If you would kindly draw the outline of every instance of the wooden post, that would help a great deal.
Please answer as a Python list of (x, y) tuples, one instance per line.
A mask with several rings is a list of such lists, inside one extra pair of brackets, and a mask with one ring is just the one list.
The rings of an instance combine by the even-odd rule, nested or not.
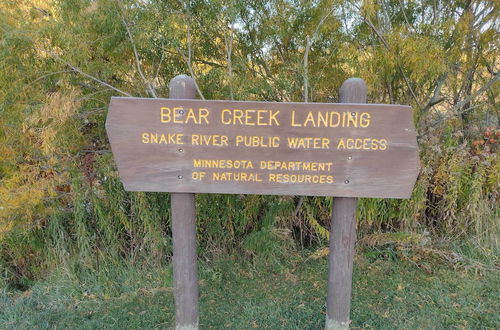
[[(195, 193), (171, 193), (172, 224), (173, 246), (173, 269), (174, 291), (176, 314), (175, 321), (176, 323), (175, 330), (193, 330), (198, 329), (198, 299), (199, 295), (198, 282), (196, 248), (195, 198)], [(197, 94), (195, 82), (192, 78), (185, 75), (180, 75), (175, 77), (170, 81), (169, 88), (169, 97), (177, 99), (195, 99)], [(183, 176), (179, 176), (180, 181)]]
[[(344, 330), (349, 328), (352, 284), (352, 271), (356, 233), (355, 229), (356, 223), (357, 198), (334, 197), (333, 201), (330, 234), (329, 273), (328, 278), (327, 311), (325, 327), (326, 330)], [(367, 88), (365, 82), (359, 78), (350, 78), (343, 83), (340, 90), (340, 103), (366, 103), (367, 93)], [(344, 184), (349, 184), (349, 178), (344, 178)]]

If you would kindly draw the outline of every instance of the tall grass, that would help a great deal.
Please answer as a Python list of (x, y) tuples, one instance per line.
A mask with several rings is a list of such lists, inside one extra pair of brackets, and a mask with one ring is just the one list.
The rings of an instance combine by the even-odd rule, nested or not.
[[(94, 156), (92, 167), (94, 172), (91, 177), (76, 168), (72, 174), (71, 191), (63, 198), (51, 200), (50, 205), (54, 210), (41, 226), (19, 227), (3, 236), (0, 242), (0, 262), (2, 266), (2, 281), (21, 287), (28, 285), (30, 280), (41, 276), (54, 267), (62, 265), (75, 275), (113, 268), (126, 262), (141, 267), (168, 265), (172, 252), (170, 226), (169, 193), (140, 193), (124, 191), (112, 163), (110, 153)], [(488, 251), (498, 251), (498, 219), (499, 211), (497, 186), (499, 169), (498, 158), (493, 154), (472, 157), (466, 144), (454, 145), (436, 151), (424, 143), (422, 147), (422, 170), (410, 200), (361, 199), (358, 208), (358, 232), (360, 236), (381, 231), (429, 232), (436, 237), (473, 240)], [(290, 252), (297, 248), (310, 248), (326, 242), (331, 208), (331, 198), (317, 197), (305, 197), (297, 214), (295, 214), (298, 198), (283, 196), (197, 194), (197, 221), (198, 253), (203, 259), (212, 260), (230, 254), (238, 254), (250, 258), (278, 263)]]
[[(163, 266), (169, 263), (172, 252), (170, 198), (168, 193), (125, 192), (120, 181), (103, 132), (104, 114), (97, 112), (93, 120), (102, 126), (85, 125), (80, 131), (74, 117), (77, 112), (72, 100), (79, 94), (72, 88), (67, 95), (54, 95), (32, 115), (26, 130), (34, 141), (33, 149), (24, 166), (29, 172), (15, 172), (3, 180), (4, 185), (0, 187), (0, 202), (10, 207), (0, 209), (0, 277), (3, 285), (26, 287), (30, 282), (61, 266), (76, 277), (96, 271), (105, 273), (120, 265), (129, 264), (139, 267)], [(479, 136), (483, 143), (472, 143), (472, 137), (466, 138), (455, 125), (445, 125), (443, 129), (421, 134), (420, 141), (422, 169), (410, 200), (360, 199), (357, 216), (359, 236), (385, 231), (395, 232), (426, 233), (451, 240), (472, 240), (483, 249), (494, 254), (498, 253), (500, 164), (495, 146)], [(332, 198), (285, 196), (198, 194), (196, 198), (198, 255), (205, 260), (213, 260), (229, 254), (242, 256), (252, 261), (279, 264), (296, 248), (313, 248), (327, 242), (332, 203)], [(55, 120), (40, 121), (35, 118), (52, 106), (60, 108)], [(83, 149), (84, 141), (91, 139), (90, 147)]]

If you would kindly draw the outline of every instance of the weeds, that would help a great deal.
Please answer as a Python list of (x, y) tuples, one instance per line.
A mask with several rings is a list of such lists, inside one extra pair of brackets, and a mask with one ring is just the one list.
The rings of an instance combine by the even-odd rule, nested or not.
[[(498, 270), (475, 272), (461, 268), (456, 269), (431, 253), (391, 244), (383, 246), (364, 246), (356, 255), (354, 265), (353, 296), (351, 317), (353, 328), (460, 328), (495, 328), (498, 323)], [(0, 293), (0, 324), (5, 328), (140, 328), (169, 328), (174, 322), (174, 306), (172, 286), (172, 273), (170, 268), (144, 268), (119, 266), (114, 269), (85, 275), (77, 282), (67, 273), (55, 274), (26, 291), (4, 291)], [(294, 256), (293, 262), (277, 267), (270, 262), (268, 267), (255, 268), (253, 263), (230, 258), (220, 259), (216, 262), (200, 263), (200, 326), (208, 328), (285, 328), (290, 329), (321, 328), (324, 324), (324, 311), (327, 271), (327, 257)]]

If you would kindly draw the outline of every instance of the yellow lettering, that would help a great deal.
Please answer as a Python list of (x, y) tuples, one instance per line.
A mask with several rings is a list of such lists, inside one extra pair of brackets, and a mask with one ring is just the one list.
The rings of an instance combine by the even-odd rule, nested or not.
[(206, 124), (209, 124), (208, 116), (209, 114), (209, 110), (205, 108), (200, 108), (199, 111), (199, 123), (201, 124), (202, 119), (204, 120)]
[(322, 124), (323, 126), (324, 127), (328, 127), (328, 113), (326, 113), (318, 112), (318, 119), (317, 117), (318, 123), (318, 125), (320, 128)]
[(254, 126), (255, 124), (255, 123), (252, 119), (254, 118), (249, 114), (255, 112), (255, 110), (246, 110), (245, 113), (245, 125), (250, 126)]
[(221, 138), (221, 146), (228, 146), (228, 137), (224, 135), (222, 135)]
[(373, 141), (377, 141), (375, 140), (373, 140), (369, 138), (365, 138), (364, 140), (363, 138), (363, 149), (366, 150), (370, 150), (371, 148), (371, 144), (373, 144), (372, 140)]
[(328, 149), (329, 147), (329, 140), (328, 138), (312, 137), (305, 137), (301, 138), (295, 137), (288, 137), (287, 139), (288, 143), (288, 147), (294, 149), (304, 148), (305, 149), (324, 149), (324, 148)]
[(191, 120), (196, 124), (198, 124), (197, 117), (196, 117), (192, 108), (190, 108), (187, 113), (187, 114), (186, 118), (185, 123), (189, 123), (190, 119)]
[(166, 107), (161, 107), (160, 116), (161, 122), (164, 123), (169, 123), (171, 120), (171, 112), (170, 108)]
[(381, 139), (380, 142), (380, 150), (386, 150), (387, 148), (387, 140), (385, 139)]
[(363, 141), (362, 139), (355, 139), (355, 149), (362, 149), (362, 145)]
[(360, 126), (364, 128), (365, 128), (369, 126), (371, 121), (371, 117), (369, 113), (368, 113), (365, 112), (360, 115)]
[[(329, 120), (330, 127), (338, 127), (340, 124), (340, 117), (341, 117), (339, 112), (331, 112), (330, 115), (330, 122)], [(334, 116), (336, 116), (337, 120), (338, 121), (334, 122)]]
[(308, 123), (311, 122), (313, 127), (316, 127), (316, 125), (313, 114), (311, 113), (313, 112), (308, 112), (307, 117), (306, 115), (306, 119), (304, 123), (304, 127), (308, 126)]
[(193, 134), (191, 137), (191, 145), (216, 146), (228, 146), (228, 137), (224, 135), (209, 135)]
[(278, 126), (280, 125), (277, 119), (278, 118), (276, 118), (280, 111), (278, 110), (276, 111), (270, 110), (269, 125), (273, 125), (273, 120), (276, 126)]
[(303, 125), (301, 124), (296, 124), (295, 121), (295, 110), (292, 110), (291, 119), (291, 125), (294, 127), (300, 127)]
[(175, 134), (168, 134), (168, 142), (171, 144), (175, 144), (175, 140), (174, 137), (175, 139)]
[(271, 148), (275, 148), (279, 147), (280, 142), (280, 138), (276, 136), (267, 137), (265, 136), (243, 136), (237, 135), (235, 141), (235, 146), (256, 147)]
[[(231, 123), (231, 118), (230, 120), (231, 111), (228, 109), (223, 109), (221, 112), (221, 122), (226, 125), (232, 124)], [(225, 114), (228, 114), (229, 118), (226, 119)]]
[(233, 125), (236, 124), (236, 120), (238, 120), (241, 126), (242, 124), (243, 126), (243, 122), (241, 118), (243, 117), (243, 111), (239, 109), (234, 109), (233, 112)]
[(269, 125), (265, 122), (264, 123), (264, 119), (263, 115), (268, 112), (266, 111), (268, 110), (258, 110), (257, 113), (257, 125), (260, 126), (265, 126)]
[(358, 113), (354, 112), (353, 113), (349, 112), (347, 114), (348, 119), (347, 120), (347, 127), (350, 127), (352, 122), (352, 127), (357, 127), (357, 117)]
[(345, 143), (343, 138), (342, 137), (339, 141), (338, 146), (337, 144), (337, 149), (344, 149), (346, 148)]

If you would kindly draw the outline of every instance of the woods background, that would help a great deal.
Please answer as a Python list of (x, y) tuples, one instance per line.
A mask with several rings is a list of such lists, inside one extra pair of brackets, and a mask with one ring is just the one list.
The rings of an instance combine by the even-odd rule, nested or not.
[[(0, 285), (21, 288), (59, 266), (76, 275), (109, 269), (123, 263), (143, 267), (163, 266), (171, 261), (169, 193), (126, 193), (119, 180), (104, 128), (110, 96), (168, 97), (168, 81), (179, 73), (195, 77), (201, 96), (207, 99), (312, 102), (336, 102), (341, 82), (350, 77), (362, 77), (369, 87), (368, 103), (410, 104), (413, 108), (421, 154), (422, 169), (411, 200), (361, 199), (358, 210), (358, 237), (361, 241), (400, 240), (418, 244), (430, 240), (436, 244), (470, 244), (486, 255), (498, 255), (500, 163), (498, 159), (499, 121), (499, 1), (386, 0), (348, 1), (251, 0), (135, 1), (92, 0), (6, 0), (0, 4)], [(255, 262), (280, 263), (292, 252), (326, 245), (332, 199), (319, 197), (197, 194), (198, 254), (206, 261), (233, 254)]]

